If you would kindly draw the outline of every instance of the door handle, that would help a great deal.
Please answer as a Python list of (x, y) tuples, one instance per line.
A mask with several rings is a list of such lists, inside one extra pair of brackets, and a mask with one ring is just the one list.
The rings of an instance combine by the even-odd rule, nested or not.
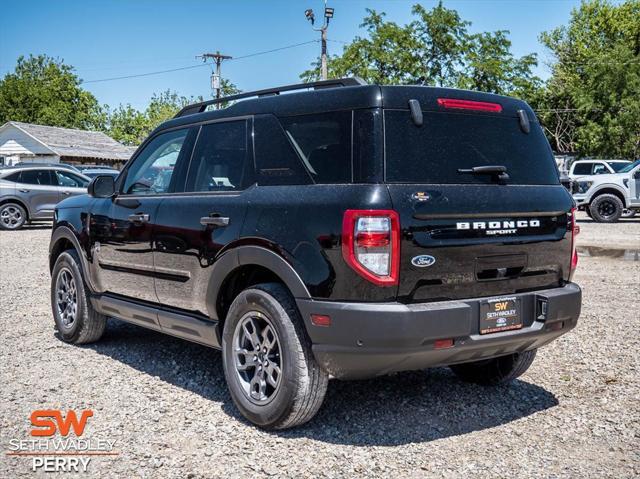
[(31, 191), (28, 189), (20, 189), (19, 191), (22, 193), (28, 193)]
[(150, 218), (149, 214), (139, 213), (137, 214), (132, 214), (128, 216), (128, 220), (131, 222), (136, 223), (146, 223), (148, 222)]
[(205, 217), (200, 217), (200, 224), (204, 226), (214, 226), (223, 227), (228, 225), (230, 221), (229, 217), (211, 216)]
[(69, 191), (62, 191), (62, 194), (65, 195), (69, 195), (72, 193)]

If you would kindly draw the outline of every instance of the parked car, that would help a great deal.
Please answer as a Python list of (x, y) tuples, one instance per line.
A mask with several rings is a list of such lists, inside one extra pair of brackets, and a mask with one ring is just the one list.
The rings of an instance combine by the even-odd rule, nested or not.
[(107, 168), (87, 168), (82, 170), (83, 174), (91, 179), (99, 175), (110, 175), (115, 178), (120, 174), (119, 170)]
[(633, 216), (640, 208), (640, 160), (637, 160), (614, 174), (593, 175), (581, 177), (573, 182), (573, 197), (579, 209), (586, 211), (589, 216), (596, 221), (609, 223), (618, 221), (623, 215), (627, 217)]
[(617, 173), (629, 165), (632, 161), (624, 160), (607, 160), (590, 159), (586, 160), (579, 160), (572, 163), (569, 170), (569, 176), (572, 180), (584, 176), (589, 176), (593, 175)]
[(15, 230), (20, 228), (26, 223), (37, 220), (52, 220), (55, 206), (59, 202), (67, 197), (86, 194), (89, 178), (66, 167), (57, 165), (53, 166), (38, 164), (8, 167), (0, 169), (0, 229), (9, 230)]
[(73, 165), (65, 163), (53, 163), (31, 162), (19, 162), (12, 166), (8, 166), (8, 168), (17, 167), (35, 167), (52, 166), (69, 169), (77, 173), (81, 173), (81, 170), (77, 167)]
[[(374, 377), (400, 371), (448, 365), (463, 380), (492, 386), (510, 382), (528, 369), (538, 349), (577, 326), (582, 290), (571, 280), (577, 263), (573, 203), (570, 193), (560, 184), (552, 152), (532, 109), (521, 100), (477, 92), (417, 86), (367, 86), (355, 78), (294, 85), (242, 94), (188, 106), (153, 132), (117, 177), (97, 176), (89, 186), (89, 196), (69, 199), (58, 205), (50, 246), (51, 300), (55, 325), (62, 340), (77, 344), (99, 341), (109, 316), (222, 350), (223, 368), (232, 399), (245, 418), (264, 428), (288, 428), (309, 421), (321, 407), (330, 376), (342, 380)], [(209, 105), (241, 99), (227, 108), (205, 111)]]

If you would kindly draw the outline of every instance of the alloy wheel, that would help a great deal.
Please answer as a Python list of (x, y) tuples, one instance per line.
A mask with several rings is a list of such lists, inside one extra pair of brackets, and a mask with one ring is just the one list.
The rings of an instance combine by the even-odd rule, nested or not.
[(597, 209), (600, 216), (606, 219), (616, 214), (616, 206), (613, 202), (608, 200), (604, 200), (597, 205)]
[(270, 319), (262, 313), (257, 311), (250, 311), (243, 316), (236, 326), (233, 338), (233, 349), (234, 365), (237, 377), (246, 396), (253, 403), (263, 405), (271, 401), (276, 394), (281, 384), (282, 368), (282, 361), (279, 337)]
[(62, 268), (58, 274), (56, 282), (56, 304), (58, 315), (63, 327), (67, 328), (71, 328), (75, 322), (77, 314), (77, 290), (75, 280), (70, 270), (66, 268)]
[(3, 208), (0, 213), (0, 220), (5, 228), (10, 229), (15, 229), (21, 226), (24, 221), (23, 215), (20, 209), (12, 205), (10, 205)]

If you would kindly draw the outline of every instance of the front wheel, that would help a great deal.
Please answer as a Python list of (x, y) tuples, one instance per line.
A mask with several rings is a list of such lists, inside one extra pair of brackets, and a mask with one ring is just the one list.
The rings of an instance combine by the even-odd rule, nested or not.
[(460, 364), (451, 366), (452, 371), (463, 381), (489, 386), (493, 386), (511, 382), (523, 374), (531, 365), (536, 355), (537, 349), (520, 353), (516, 353), (487, 360)]
[(295, 303), (289, 292), (282, 285), (275, 283), (263, 283), (242, 291), (234, 300), (226, 317), (222, 341), (224, 374), (232, 399), (244, 417), (256, 425), (268, 429), (285, 429), (305, 423), (317, 413), (324, 399), (328, 382), (328, 375), (318, 365), (311, 350), (311, 346)]
[(84, 282), (80, 268), (80, 260), (76, 250), (67, 250), (58, 257), (52, 272), (51, 291), (51, 305), (56, 328), (63, 341), (74, 344), (84, 344), (98, 341), (102, 336), (106, 326), (106, 316), (99, 313), (94, 309), (89, 299), (89, 291)]
[(589, 207), (592, 217), (597, 222), (610, 223), (618, 221), (622, 214), (624, 207), (623, 203), (616, 195), (610, 194), (602, 194), (593, 199)]

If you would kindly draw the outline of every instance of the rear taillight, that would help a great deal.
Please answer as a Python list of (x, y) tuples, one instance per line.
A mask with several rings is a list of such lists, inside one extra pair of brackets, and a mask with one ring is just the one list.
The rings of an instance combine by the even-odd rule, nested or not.
[(570, 279), (571, 279), (575, 270), (576, 270), (578, 262), (578, 256), (576, 246), (576, 237), (580, 232), (580, 228), (576, 221), (576, 208), (572, 208), (569, 214), (568, 223), (568, 228), (571, 232), (571, 256)]
[(347, 264), (363, 277), (375, 284), (382, 286), (392, 286), (398, 284), (399, 270), (400, 227), (398, 213), (392, 210), (348, 210), (344, 213), (342, 236), (342, 253)]
[(446, 98), (438, 98), (437, 103), (442, 107), (449, 109), (461, 109), (479, 111), (484, 111), (498, 113), (502, 112), (502, 107), (500, 104), (487, 102), (465, 100)]

